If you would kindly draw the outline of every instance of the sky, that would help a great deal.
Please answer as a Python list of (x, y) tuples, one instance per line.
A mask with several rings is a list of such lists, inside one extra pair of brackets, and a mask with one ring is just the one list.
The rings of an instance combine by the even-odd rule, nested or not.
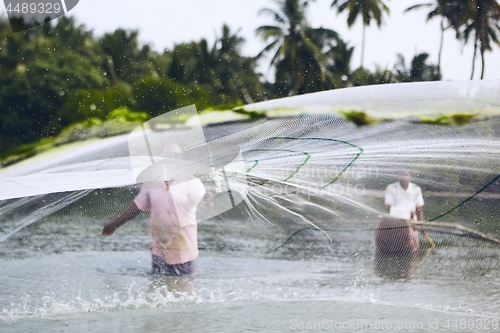
[[(79, 4), (70, 12), (79, 22), (94, 30), (95, 35), (99, 36), (119, 28), (140, 30), (140, 42), (151, 44), (156, 51), (172, 48), (175, 43), (195, 41), (205, 38), (211, 43), (221, 34), (223, 23), (228, 24), (234, 32), (239, 30), (241, 35), (246, 39), (242, 53), (248, 56), (255, 56), (267, 45), (255, 33), (255, 29), (262, 25), (273, 23), (271, 17), (258, 15), (259, 9), (266, 7), (278, 9), (273, 0), (186, 0), (182, 1), (164, 0), (80, 0)], [(417, 3), (428, 2), (423, 0), (385, 0), (390, 9), (390, 16), (385, 16), (383, 27), (379, 28), (373, 24), (367, 28), (364, 67), (373, 70), (377, 66), (383, 69), (392, 69), (397, 60), (397, 53), (403, 54), (408, 65), (413, 56), (421, 52), (430, 53), (430, 62), (437, 63), (440, 35), (439, 18), (426, 22), (427, 7), (404, 14), (404, 9)], [(333, 29), (355, 49), (351, 64), (354, 69), (360, 66), (362, 27), (360, 19), (349, 29), (346, 22), (347, 13), (337, 14), (336, 9), (329, 8), (332, 0), (318, 0), (312, 2), (306, 13), (311, 26)], [(470, 80), (472, 64), (473, 44), (464, 45), (455, 39), (454, 32), (450, 30), (445, 33), (442, 60), (443, 80)], [(494, 51), (486, 53), (485, 79), (500, 79), (500, 46), (494, 45)], [(270, 76), (268, 60), (264, 59), (257, 68), (264, 74)], [(481, 67), (480, 57), (477, 56), (475, 79), (479, 79)]]

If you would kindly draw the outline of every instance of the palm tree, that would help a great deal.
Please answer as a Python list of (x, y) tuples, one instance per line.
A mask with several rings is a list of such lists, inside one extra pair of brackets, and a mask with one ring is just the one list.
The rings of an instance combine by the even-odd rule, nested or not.
[(111, 33), (105, 34), (100, 40), (100, 44), (104, 55), (106, 59), (105, 65), (107, 74), (110, 76), (113, 84), (122, 83), (131, 83), (143, 76), (150, 74), (153, 70), (153, 66), (149, 60), (149, 56), (151, 51), (150, 46), (146, 44), (141, 47), (139, 42), (137, 30), (129, 31), (118, 29)]
[(445, 27), (446, 14), (444, 4), (449, 3), (445, 0), (437, 0), (433, 3), (420, 4), (414, 5), (406, 9), (405, 12), (424, 7), (428, 7), (435, 6), (427, 15), (427, 21), (428, 21), (437, 16), (441, 16), (440, 26), (441, 30), (441, 34), (440, 41), (438, 56), (438, 61), (437, 65), (438, 73), (441, 74), (441, 59), (442, 51), (443, 47), (444, 35), (445, 30), (451, 26), (449, 25)]
[[(84, 25), (77, 26), (76, 20), (72, 17), (63, 16), (57, 20), (57, 24), (52, 28), (52, 33), (57, 39), (60, 45), (65, 45), (75, 51), (79, 51), (83, 54), (89, 51), (87, 49), (88, 45), (86, 45), (89, 39), (93, 39), (92, 31), (86, 29)], [(49, 27), (51, 26), (45, 23), (44, 27)]]
[(267, 25), (259, 27), (256, 32), (265, 41), (272, 40), (257, 56), (257, 58), (272, 50), (276, 50), (270, 64), (275, 67), (276, 86), (278, 90), (278, 94), (283, 96), (320, 90), (328, 87), (328, 79), (331, 74), (328, 70), (328, 60), (325, 54), (329, 47), (329, 41), (334, 39), (339, 35), (332, 30), (323, 28), (310, 28), (304, 15), (309, 2), (305, 0), (273, 0), (279, 7), (278, 11), (268, 8), (263, 9), (258, 13), (270, 15), (275, 20), (275, 25)]
[(405, 61), (404, 57), (400, 54), (397, 55), (398, 60), (394, 66), (395, 74), (394, 72), (397, 82), (408, 82), (431, 81), (435, 81), (440, 80), (440, 75), (437, 66), (431, 64), (427, 64), (426, 62), (429, 56), (426, 52), (415, 55), (412, 60), (409, 68), (406, 67)]
[(241, 55), (241, 50), (244, 40), (236, 31), (234, 35), (226, 24), (222, 29), (222, 35), (218, 37), (211, 48), (205, 39), (187, 44), (178, 44), (170, 53), (171, 59), (166, 76), (180, 83), (188, 85), (195, 84), (200, 85), (209, 91), (215, 103), (219, 104), (236, 103), (243, 101), (249, 103), (263, 98), (265, 92), (257, 74), (255, 70), (257, 60)]
[(331, 72), (336, 76), (337, 80), (334, 85), (337, 87), (346, 87), (348, 83), (351, 76), (351, 72), (350, 63), (353, 55), (354, 47), (351, 47), (344, 41), (339, 37), (335, 41), (335, 45), (332, 45), (330, 49), (327, 53), (328, 58), (331, 63), (329, 67)]
[(221, 85), (221, 88), (218, 92), (223, 101), (231, 102), (231, 99), (238, 98), (247, 103), (262, 99), (264, 91), (262, 83), (260, 81), (260, 75), (256, 73), (256, 59), (252, 57), (246, 57), (241, 55), (241, 50), (245, 40), (243, 37), (239, 36), (239, 31), (233, 34), (227, 25), (224, 25), (222, 29), (222, 35), (217, 39), (212, 48), (211, 55), (214, 70), (217, 78)]
[(466, 44), (474, 32), (474, 39), (473, 37), (474, 46), (473, 63), (472, 68), (471, 79), (473, 78), (474, 72), (474, 65), (478, 47), (481, 54), (482, 69), (481, 72), (481, 80), (484, 76), (485, 63), (484, 52), (492, 50), (492, 41), (500, 46), (500, 4), (495, 0), (470, 0), (468, 10), (469, 15), (467, 16), (468, 20), (460, 34)]
[(372, 19), (374, 19), (378, 27), (380, 28), (382, 24), (382, 18), (384, 10), (387, 14), (391, 13), (389, 9), (382, 0), (334, 0), (331, 5), (333, 7), (337, 7), (338, 13), (340, 13), (347, 9), (349, 12), (347, 22), (350, 28), (355, 22), (358, 16), (361, 15), (363, 22), (361, 65), (363, 67), (365, 38), (365, 32), (366, 26), (370, 25)]

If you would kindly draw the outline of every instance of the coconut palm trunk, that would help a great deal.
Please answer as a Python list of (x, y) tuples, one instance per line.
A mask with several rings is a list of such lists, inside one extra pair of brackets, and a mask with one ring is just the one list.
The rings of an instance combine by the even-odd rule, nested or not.
[(259, 27), (256, 31), (265, 41), (272, 39), (271, 43), (266, 46), (257, 56), (257, 58), (272, 50), (276, 50), (270, 64), (275, 67), (275, 89), (280, 96), (287, 96), (327, 89), (333, 83), (330, 79), (333, 75), (329, 67), (329, 60), (326, 55), (331, 48), (332, 42), (338, 38), (338, 34), (333, 30), (322, 28), (311, 28), (307, 23), (305, 11), (310, 0), (276, 0), (279, 10), (264, 8), (259, 13), (270, 15), (273, 19), (275, 25), (266, 25)]
[(440, 77), (441, 79), (441, 59), (443, 47), (444, 39), (444, 34), (445, 30), (444, 25), (444, 16), (442, 16), (441, 19), (441, 24), (440, 22), (441, 30), (440, 44), (439, 48), (438, 57), (437, 70)]
[(366, 25), (364, 24), (363, 23), (362, 36), (362, 40), (361, 57), (361, 63), (360, 67), (363, 68), (364, 58), (365, 40), (366, 29)]
[(474, 51), (472, 63), (472, 70), (470, 79), (472, 80), (474, 75), (475, 67), (475, 63), (477, 52), (477, 38), (474, 43)]
[(481, 75), (480, 79), (482, 80), (484, 78), (485, 64), (484, 50), (481, 50), (481, 58), (482, 64)]
[(376, 25), (380, 28), (382, 24), (383, 13), (386, 12), (388, 15), (390, 11), (389, 9), (382, 0), (333, 0), (331, 7), (337, 7), (337, 13), (343, 12), (344, 10), (348, 11), (347, 23), (348, 27), (352, 27), (358, 16), (362, 18), (363, 29), (362, 34), (361, 69), (363, 66), (364, 61), (365, 33), (366, 26), (370, 24), (371, 20), (375, 21)]

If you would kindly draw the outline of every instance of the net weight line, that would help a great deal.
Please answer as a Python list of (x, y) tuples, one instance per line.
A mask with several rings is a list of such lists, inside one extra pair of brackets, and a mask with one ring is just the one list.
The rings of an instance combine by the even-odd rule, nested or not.
[[(431, 232), (450, 234), (456, 236), (473, 238), (482, 240), (500, 245), (500, 239), (496, 238), (458, 224), (456, 224), (449, 222), (435, 222), (413, 221), (407, 221), (412, 225), (417, 225), (425, 227), (432, 227), (430, 228), (424, 228), (428, 231), (433, 231)], [(328, 228), (324, 229), (309, 227), (304, 227), (296, 231), (281, 244), (275, 248), (268, 251), (265, 253), (268, 254), (274, 252), (288, 244), (292, 240), (299, 234), (307, 230), (318, 231), (323, 233), (327, 231), (342, 232), (353, 232), (374, 231), (378, 228), (370, 228), (350, 230), (343, 229), (336, 229)], [(463, 232), (459, 234), (447, 232), (442, 229), (447, 229), (445, 228), (457, 229)], [(408, 228), (406, 227), (395, 227), (393, 228), (379, 228), (379, 230), (395, 230), (401, 228)]]
[[(500, 239), (490, 236), (470, 228), (465, 227), (459, 224), (455, 224), (450, 222), (432, 222), (447, 215), (474, 198), (485, 190), (499, 179), (500, 179), (500, 173), (495, 178), (479, 189), (471, 196), (461, 202), (457, 205), (446, 212), (439, 215), (427, 221), (408, 221), (413, 225), (418, 225), (432, 227), (441, 229), (443, 233), (442, 228), (448, 228), (457, 229), (463, 232), (463, 234), (453, 234), (457, 236), (468, 237), (479, 239), (500, 245)], [(279, 246), (265, 253), (271, 253), (283, 247), (299, 234), (303, 231), (308, 230), (324, 232), (326, 231), (347, 232), (369, 231), (373, 231), (377, 230), (374, 228), (351, 230), (324, 229), (308, 227), (304, 227), (304, 228), (297, 230), (290, 236)], [(440, 231), (434, 228), (433, 232), (440, 232)]]
[(460, 203), (446, 212), (435, 217), (431, 219), (429, 219), (429, 222), (431, 222), (441, 218), (447, 215), (455, 210), (472, 199), (485, 190), (500, 178), (500, 174), (498, 174), (495, 178), (478, 190), (471, 196)]

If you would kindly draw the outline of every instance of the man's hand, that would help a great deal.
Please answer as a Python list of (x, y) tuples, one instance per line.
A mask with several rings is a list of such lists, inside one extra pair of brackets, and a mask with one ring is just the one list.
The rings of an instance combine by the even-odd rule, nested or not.
[(116, 227), (111, 224), (113, 223), (109, 223), (104, 226), (102, 233), (105, 236), (109, 236), (113, 234), (116, 229)]
[(424, 219), (423, 211), (422, 207), (416, 207), (416, 216), (418, 221), (423, 221)]

